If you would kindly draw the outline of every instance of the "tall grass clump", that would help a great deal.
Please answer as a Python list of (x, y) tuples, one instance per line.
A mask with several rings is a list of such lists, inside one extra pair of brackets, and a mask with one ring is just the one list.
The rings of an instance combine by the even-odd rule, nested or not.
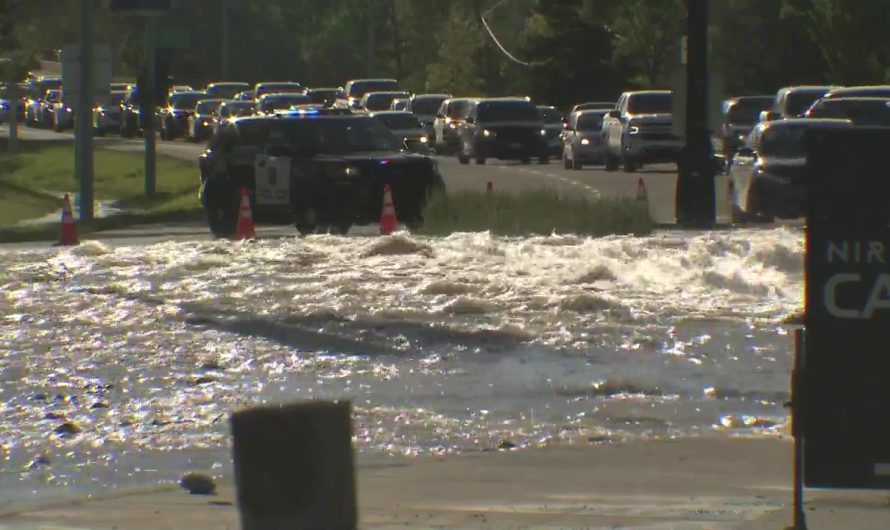
[(653, 225), (646, 202), (623, 198), (599, 198), (585, 195), (563, 196), (552, 190), (533, 190), (513, 193), (492, 193), (465, 191), (452, 194), (441, 193), (432, 196), (424, 211), (424, 222), (421, 232), (430, 235), (446, 235), (456, 232), (488, 231), (496, 235), (509, 236), (548, 235), (554, 233), (595, 236), (632, 234), (645, 235), (651, 233)]

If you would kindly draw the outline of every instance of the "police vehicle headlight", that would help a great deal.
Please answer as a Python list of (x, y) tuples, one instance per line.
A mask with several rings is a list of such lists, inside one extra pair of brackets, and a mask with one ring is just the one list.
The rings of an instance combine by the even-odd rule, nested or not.
[(628, 130), (628, 134), (633, 135), (635, 135), (639, 134), (640, 130), (641, 129), (637, 126), (631, 126)]
[(581, 140), (581, 145), (583, 145), (585, 146), (590, 144), (590, 140), (586, 138), (585, 138)]
[(486, 137), (495, 137), (496, 135), (496, 133), (495, 132), (491, 130), (486, 129), (484, 130), (483, 131), (483, 136)]

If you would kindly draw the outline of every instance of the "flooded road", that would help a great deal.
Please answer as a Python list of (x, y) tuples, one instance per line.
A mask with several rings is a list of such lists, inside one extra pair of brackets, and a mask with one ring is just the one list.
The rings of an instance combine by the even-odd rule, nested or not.
[(650, 237), (579, 238), (572, 236), (497, 238), (481, 232), (434, 239), (403, 234), (386, 238), (321, 236), (234, 243), (223, 241), (157, 243), (146, 246), (108, 246), (95, 242), (68, 249), (0, 251), (0, 509), (32, 500), (176, 481), (184, 470), (201, 469), (224, 475), (230, 474), (228, 413), (242, 406), (317, 398), (353, 400), (356, 450), (368, 454), (421, 455), (547, 445), (560, 442), (601, 443), (631, 439), (714, 434), (768, 436), (783, 434), (792, 347), (789, 319), (800, 312), (803, 301), (803, 232), (795, 227), (703, 233), (662, 232)]

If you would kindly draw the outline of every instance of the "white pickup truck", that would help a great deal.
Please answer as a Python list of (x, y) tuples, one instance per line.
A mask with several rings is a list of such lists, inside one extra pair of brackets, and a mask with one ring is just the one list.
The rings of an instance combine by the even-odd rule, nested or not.
[(603, 136), (607, 151), (605, 165), (607, 170), (612, 171), (617, 170), (620, 162), (626, 172), (634, 172), (645, 163), (677, 162), (684, 141), (673, 134), (672, 91), (634, 91), (621, 94), (615, 109), (606, 116), (603, 125)]

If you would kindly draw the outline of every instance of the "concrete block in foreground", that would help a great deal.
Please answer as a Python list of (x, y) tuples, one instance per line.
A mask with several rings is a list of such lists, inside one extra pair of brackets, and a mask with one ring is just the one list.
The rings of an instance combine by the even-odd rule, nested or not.
[(231, 418), (235, 478), (241, 522), (243, 530), (354, 529), (357, 524), (357, 512), (353, 455), (351, 441), (351, 406), (348, 401), (334, 402), (313, 401), (299, 404), (253, 408), (235, 412)]

